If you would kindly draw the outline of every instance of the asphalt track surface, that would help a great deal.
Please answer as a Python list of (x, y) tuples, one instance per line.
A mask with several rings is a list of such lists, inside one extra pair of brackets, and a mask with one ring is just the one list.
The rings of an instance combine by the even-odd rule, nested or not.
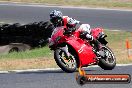
[(8, 23), (12, 23), (17, 22), (25, 24), (28, 23), (38, 21), (45, 21), (49, 20), (49, 12), (50, 12), (55, 9), (60, 10), (62, 11), (64, 15), (67, 15), (81, 21), (83, 23), (89, 23), (93, 29), (94, 26), (95, 27), (100, 27), (109, 29), (120, 30), (132, 31), (132, 11), (113, 10), (101, 9), (92, 9), (86, 8), (88, 9), (71, 8), (60, 7), (52, 6), (34, 5), (21, 4), (5, 3), (1, 3), (0, 6), (0, 21), (6, 22)]
[[(97, 27), (99, 26), (110, 29), (115, 29), (131, 31), (132, 29), (132, 11), (120, 11), (114, 10), (94, 9), (86, 9), (66, 8), (51, 7), (39, 6), (29, 6), (25, 5), (9, 4), (2, 3), (1, 5), (0, 3), (0, 21), (12, 23), (17, 22), (23, 23), (23, 24), (36, 21), (43, 21), (48, 20), (49, 17), (48, 16), (50, 11), (54, 9), (62, 10), (64, 14), (68, 15), (77, 19), (85, 23), (87, 23), (91, 24), (92, 27)], [(132, 88), (132, 83), (128, 84), (85, 84), (84, 86), (80, 86), (76, 83), (75, 76), (76, 73), (66, 73), (62, 71), (40, 71), (36, 72), (30, 72), (14, 73), (0, 74), (0, 88)], [(132, 77), (132, 69), (131, 71), (132, 65), (128, 66), (117, 66), (114, 70), (110, 71), (105, 71), (100, 68), (89, 68), (87, 69), (87, 73), (91, 74), (95, 73), (96, 74), (130, 74)]]
[[(76, 72), (74, 73), (66, 73), (62, 71), (58, 70), (59, 71), (46, 71), (30, 72), (13, 73), (4, 74), (0, 74), (0, 88), (132, 88), (132, 83), (126, 84), (86, 84), (82, 86), (78, 85), (75, 78), (76, 74)], [(130, 74), (132, 77), (132, 69), (131, 71), (132, 65), (130, 66), (119, 67), (117, 66), (114, 70), (110, 71), (105, 71), (98, 67), (91, 67), (87, 69), (87, 73), (90, 74), (94, 74), (92, 73), (97, 74)]]

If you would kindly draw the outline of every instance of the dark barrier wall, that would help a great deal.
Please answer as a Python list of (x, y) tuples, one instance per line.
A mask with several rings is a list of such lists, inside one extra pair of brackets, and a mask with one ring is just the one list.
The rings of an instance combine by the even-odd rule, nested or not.
[(47, 40), (51, 35), (54, 28), (54, 26), (48, 21), (46, 22), (42, 21), (40, 22), (36, 22), (23, 25), (19, 24), (20, 23), (8, 24), (4, 24), (0, 26), (0, 45), (5, 45), (11, 43), (23, 43), (31, 45), (32, 47), (43, 46), (47, 43)]

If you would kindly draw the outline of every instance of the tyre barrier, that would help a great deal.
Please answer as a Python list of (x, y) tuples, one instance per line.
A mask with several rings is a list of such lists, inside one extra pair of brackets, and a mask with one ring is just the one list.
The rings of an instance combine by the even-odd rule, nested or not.
[[(6, 45), (9, 45), (13, 43), (24, 44), (26, 44), (32, 47), (42, 47), (46, 45), (48, 41), (48, 39), (51, 35), (54, 28), (54, 27), (49, 21), (43, 22), (45, 21), (39, 21), (41, 22), (36, 22), (30, 23), (23, 25), (22, 25), (19, 23), (10, 24), (6, 24), (0, 25), (0, 46), (2, 46), (2, 47)], [(16, 49), (15, 47), (14, 49)]]
[(27, 44), (19, 43), (11, 43), (7, 45), (0, 46), (0, 54), (7, 54), (13, 52), (19, 52), (29, 50), (32, 48)]

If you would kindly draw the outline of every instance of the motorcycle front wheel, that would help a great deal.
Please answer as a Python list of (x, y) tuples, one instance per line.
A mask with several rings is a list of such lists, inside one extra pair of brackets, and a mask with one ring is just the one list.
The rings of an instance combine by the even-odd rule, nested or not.
[(116, 65), (116, 59), (114, 54), (112, 50), (107, 46), (103, 46), (101, 50), (104, 52), (105, 56), (100, 59), (99, 58), (99, 63), (98, 64), (102, 69), (106, 70), (110, 70), (114, 69), (114, 68)]
[(74, 54), (70, 53), (70, 57), (67, 56), (66, 51), (65, 51), (60, 48), (58, 49), (56, 49), (54, 53), (54, 58), (58, 66), (64, 71), (68, 73), (71, 73), (76, 71), (77, 67), (77, 63), (76, 56)]

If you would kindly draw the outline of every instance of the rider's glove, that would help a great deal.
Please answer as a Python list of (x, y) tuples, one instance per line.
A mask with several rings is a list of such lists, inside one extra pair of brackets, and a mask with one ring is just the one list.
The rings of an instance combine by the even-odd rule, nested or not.
[(70, 34), (76, 30), (76, 28), (67, 28), (69, 29), (65, 30), (64, 34)]

